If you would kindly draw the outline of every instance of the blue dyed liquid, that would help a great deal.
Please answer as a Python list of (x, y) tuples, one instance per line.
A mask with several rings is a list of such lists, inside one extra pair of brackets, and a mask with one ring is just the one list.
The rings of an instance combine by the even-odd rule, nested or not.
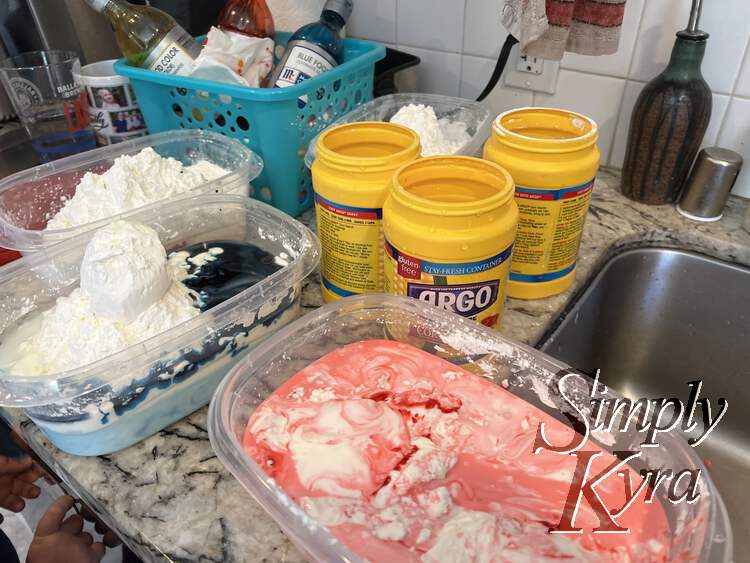
[(210, 249), (221, 249), (221, 253), (215, 255), (198, 265), (193, 264), (188, 260), (188, 276), (182, 283), (200, 295), (199, 301), (201, 310), (206, 311), (222, 303), (256, 284), (284, 267), (283, 261), (253, 245), (234, 241), (219, 240), (200, 243), (179, 250), (186, 252), (192, 257), (205, 253)]
[[(104, 400), (113, 402), (116, 416), (123, 415), (139, 406), (153, 389), (165, 389), (188, 379), (221, 355), (237, 356), (248, 344), (239, 345), (234, 341), (235, 337), (247, 336), (255, 327), (270, 326), (295, 302), (295, 292), (291, 287), (289, 293), (279, 301), (276, 310), (264, 315), (250, 316), (247, 321), (228, 325), (207, 336), (201, 345), (196, 349), (182, 351), (179, 358), (156, 362), (146, 374), (137, 378), (115, 395), (111, 395), (111, 387), (107, 385), (64, 403), (62, 408), (55, 404), (31, 408), (29, 412), (39, 421), (54, 422), (75, 422), (92, 416), (91, 404), (97, 404)], [(223, 251), (208, 258), (204, 257), (195, 264), (187, 261), (189, 275), (182, 283), (199, 294), (198, 305), (203, 312), (217, 306), (263, 280), (284, 267), (287, 263), (281, 257), (277, 257), (251, 244), (225, 240), (218, 240), (195, 244), (173, 252), (187, 252), (191, 259), (218, 247)]]

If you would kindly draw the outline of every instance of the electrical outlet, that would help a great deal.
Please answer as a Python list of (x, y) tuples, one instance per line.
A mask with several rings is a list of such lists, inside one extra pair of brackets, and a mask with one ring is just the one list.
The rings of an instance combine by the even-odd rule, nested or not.
[(521, 54), (517, 44), (513, 49), (505, 73), (504, 84), (512, 87), (551, 94), (555, 94), (559, 70), (559, 62), (541, 59), (536, 57), (528, 57)]
[(517, 71), (537, 75), (541, 75), (543, 72), (544, 60), (540, 58), (521, 54), (516, 68)]

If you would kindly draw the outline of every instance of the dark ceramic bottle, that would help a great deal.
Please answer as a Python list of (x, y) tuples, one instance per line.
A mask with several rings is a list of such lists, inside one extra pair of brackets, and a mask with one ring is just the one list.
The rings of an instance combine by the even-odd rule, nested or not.
[(671, 203), (677, 200), (701, 144), (710, 120), (712, 104), (711, 90), (701, 74), (701, 66), (709, 34), (699, 30), (685, 30), (678, 33), (669, 64), (663, 72), (645, 86), (636, 103), (632, 116), (622, 178), (622, 193), (631, 199), (650, 204), (660, 204)]

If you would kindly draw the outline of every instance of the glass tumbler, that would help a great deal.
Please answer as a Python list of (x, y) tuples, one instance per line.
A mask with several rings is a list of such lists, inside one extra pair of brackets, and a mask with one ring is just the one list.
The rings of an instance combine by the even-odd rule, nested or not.
[(95, 148), (95, 138), (90, 123), (86, 93), (75, 78), (80, 72), (80, 62), (75, 52), (53, 50), (23, 53), (0, 61), (0, 76), (21, 121), (27, 130), (34, 148), (44, 163)]

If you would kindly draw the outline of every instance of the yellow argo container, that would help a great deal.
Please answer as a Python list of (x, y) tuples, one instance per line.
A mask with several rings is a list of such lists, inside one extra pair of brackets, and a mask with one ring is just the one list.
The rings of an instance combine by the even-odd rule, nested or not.
[(500, 114), (494, 122), (492, 135), (485, 145), (483, 157), (507, 169), (516, 183), (515, 198), (519, 208), (520, 220), (512, 262), (508, 292), (512, 298), (535, 299), (555, 295), (566, 290), (573, 282), (582, 233), (600, 157), (597, 146), (598, 130), (596, 123), (583, 115), (568, 111), (550, 108), (523, 108)]
[(417, 132), (398, 125), (381, 122), (357, 122), (330, 128), (319, 136), (312, 171), (318, 231), (322, 249), (321, 264), (321, 278), (323, 297), (328, 302), (352, 295), (383, 292), (383, 262), (382, 209), (394, 172), (403, 165), (418, 158), (422, 152)]
[(510, 260), (518, 221), (518, 210), (513, 197), (513, 180), (507, 171), (495, 164), (474, 157), (451, 156), (424, 158), (403, 166), (394, 176), (390, 194), (384, 206), (385, 263), (384, 261), (385, 292), (413, 297), (478, 321), (494, 328), (499, 324), (505, 299)]

